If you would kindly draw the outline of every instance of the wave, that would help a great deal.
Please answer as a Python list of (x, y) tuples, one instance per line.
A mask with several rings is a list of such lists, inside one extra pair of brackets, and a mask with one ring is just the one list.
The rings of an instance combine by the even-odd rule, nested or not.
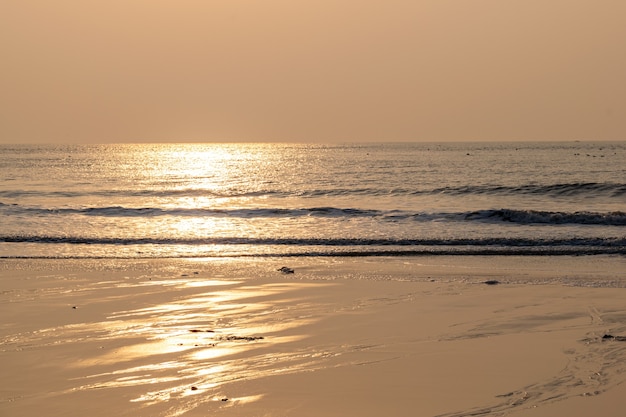
[(240, 218), (269, 217), (291, 217), (314, 216), (341, 217), (355, 217), (362, 216), (373, 217), (381, 214), (383, 212), (375, 210), (344, 208), (323, 207), (305, 208), (256, 208), (248, 209), (244, 208), (236, 209), (188, 208), (156, 208), (152, 207), (134, 208), (120, 206), (81, 208), (52, 208), (22, 207), (0, 203), (0, 207), (5, 207), (9, 210), (19, 211), (23, 213), (37, 214), (58, 215), (76, 214), (90, 216), (113, 217), (153, 217), (157, 216), (226, 217)]
[(476, 211), (469, 213), (464, 216), (464, 220), (496, 220), (519, 224), (552, 224), (556, 225), (567, 224), (594, 225), (626, 226), (626, 212), (610, 212), (606, 213), (594, 212), (560, 212), (525, 210), (500, 209), (498, 210), (488, 210)]
[(478, 185), (455, 187), (444, 187), (430, 191), (433, 193), (437, 193), (457, 195), (478, 195), (482, 194), (493, 195), (539, 195), (551, 197), (559, 197), (589, 195), (596, 197), (621, 197), (626, 195), (626, 184), (620, 183), (571, 183), (542, 185), (538, 184), (530, 184), (515, 186), (487, 185)]
[(422, 195), (438, 195), (445, 194), (454, 196), (477, 195), (527, 195), (553, 197), (567, 197), (588, 196), (598, 198), (617, 198), (626, 196), (626, 183), (582, 183), (539, 184), (528, 184), (512, 186), (500, 185), (474, 185), (418, 189), (414, 188), (382, 188), (372, 187), (299, 190), (269, 189), (239, 189), (235, 188), (218, 190), (212, 189), (185, 188), (181, 189), (153, 189), (69, 191), (4, 190), (0, 191), (0, 198), (51, 197), (75, 198), (92, 196), (103, 197), (203, 197), (226, 198), (273, 197), (281, 198), (296, 197), (314, 198), (319, 197), (366, 196), (399, 196)]
[[(135, 252), (131, 255), (122, 255), (117, 250), (109, 253), (108, 257), (195, 257), (218, 256), (236, 257), (259, 256), (407, 256), (434, 255), (503, 255), (526, 256), (588, 255), (626, 255), (626, 238), (581, 238), (559, 239), (494, 238), (460, 239), (388, 239), (296, 238), (206, 238), (196, 239), (174, 238), (109, 238), (65, 236), (10, 235), (0, 237), (0, 243), (23, 243), (57, 245), (122, 246), (167, 246), (168, 250), (166, 255), (157, 249), (150, 256), (151, 250)], [(85, 253), (81, 255), (72, 255), (59, 257), (94, 257)], [(194, 247), (189, 251), (175, 249), (175, 247)], [(38, 256), (0, 256), (0, 258), (33, 257)], [(220, 250), (212, 251), (211, 245), (219, 246)], [(54, 255), (41, 257), (58, 257)]]
[(626, 212), (619, 211), (611, 212), (563, 212), (509, 209), (492, 209), (462, 212), (443, 212), (437, 213), (349, 208), (323, 207), (301, 208), (250, 208), (228, 209), (198, 208), (169, 208), (147, 207), (136, 208), (119, 206), (78, 208), (52, 208), (26, 207), (15, 204), (0, 204), (0, 208), (8, 215), (48, 215), (52, 216), (77, 215), (108, 217), (152, 217), (165, 216), (198, 217), (257, 218), (281, 218), (320, 217), (333, 218), (338, 220), (360, 217), (374, 218), (378, 220), (395, 222), (402, 221), (425, 222), (435, 221), (509, 223), (523, 225), (562, 225), (566, 224), (581, 225), (626, 226)]
[(147, 237), (129, 238), (62, 236), (36, 235), (4, 235), (0, 237), (0, 242), (11, 243), (83, 244), (120, 245), (259, 245), (322, 246), (502, 246), (517, 247), (548, 246), (585, 246), (608, 247), (626, 247), (626, 238), (570, 238), (548, 239), (512, 238), (501, 237), (495, 238), (421, 239), (367, 238), (261, 238), (236, 237), (194, 238), (151, 238)]
[(249, 190), (229, 189), (220, 191), (216, 191), (211, 189), (203, 189), (192, 188), (188, 189), (159, 189), (105, 190), (67, 191), (51, 190), (44, 191), (36, 190), (4, 190), (0, 191), (0, 198), (18, 198), (33, 197), (56, 198), (104, 197), (156, 197), (160, 198), (175, 197), (205, 197), (226, 198), (247, 197), (270, 196), (287, 196), (292, 194), (277, 190)]

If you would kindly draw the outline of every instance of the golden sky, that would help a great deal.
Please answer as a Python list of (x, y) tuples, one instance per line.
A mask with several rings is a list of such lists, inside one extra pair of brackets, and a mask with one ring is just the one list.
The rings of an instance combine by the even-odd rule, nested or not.
[(0, 143), (45, 142), (85, 142), (284, 141), (288, 142), (490, 140), (626, 140), (626, 0), (617, 0), (179, 0), (2, 0), (0, 7)]

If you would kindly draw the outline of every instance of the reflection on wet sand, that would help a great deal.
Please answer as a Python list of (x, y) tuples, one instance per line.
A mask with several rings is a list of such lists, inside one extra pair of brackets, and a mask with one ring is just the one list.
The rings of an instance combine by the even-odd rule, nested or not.
[[(329, 283), (273, 283), (253, 285), (240, 281), (187, 279), (138, 282), (134, 289), (149, 285), (175, 289), (179, 295), (170, 298), (170, 302), (111, 313), (104, 320), (67, 325), (38, 332), (31, 342), (47, 344), (56, 342), (43, 340), (47, 334), (59, 342), (96, 342), (100, 345), (95, 355), (83, 356), (71, 365), (82, 375), (73, 379), (75, 385), (60, 395), (95, 389), (139, 388), (138, 393), (131, 401), (146, 406), (159, 406), (159, 414), (173, 416), (182, 414), (203, 404), (213, 404), (220, 407), (230, 407), (262, 398), (262, 393), (242, 396), (228, 395), (224, 385), (234, 381), (259, 379), (269, 375), (289, 373), (315, 369), (321, 366), (321, 361), (334, 355), (316, 351), (294, 351), (276, 347), (308, 337), (303, 326), (316, 322), (324, 310), (322, 305), (305, 299), (303, 295), (307, 288), (334, 285)], [(125, 287), (130, 288), (129, 283), (121, 283)]]
[[(246, 260), (240, 264), (215, 261), (198, 268), (195, 262), (116, 264), (101, 272), (89, 265), (67, 272), (39, 274), (14, 268), (3, 276), (4, 289), (0, 293), (0, 358), (4, 377), (0, 386), (0, 415), (22, 416), (59, 415), (66, 417), (128, 416), (305, 415), (384, 415), (492, 416), (551, 406), (582, 398), (600, 404), (613, 388), (624, 387), (626, 332), (622, 289), (537, 283), (544, 275), (532, 275), (530, 280), (507, 281), (493, 287), (483, 283), (495, 273), (481, 270), (471, 277), (453, 275), (446, 268), (436, 280), (425, 273), (411, 281), (399, 273), (377, 274), (369, 280), (370, 263), (337, 271), (333, 264), (325, 275), (317, 263), (313, 274), (301, 266), (295, 276), (282, 276), (269, 261), (263, 268)], [(386, 259), (380, 268), (409, 268)], [(566, 412), (541, 415), (594, 415)]]

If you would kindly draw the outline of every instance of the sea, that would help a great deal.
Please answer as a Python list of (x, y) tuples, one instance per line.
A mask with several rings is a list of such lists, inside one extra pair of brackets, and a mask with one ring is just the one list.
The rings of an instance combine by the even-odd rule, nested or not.
[(626, 255), (626, 142), (506, 143), (261, 144), (0, 145), (0, 258), (148, 258), (314, 256), (530, 255), (535, 256), (580, 255)]

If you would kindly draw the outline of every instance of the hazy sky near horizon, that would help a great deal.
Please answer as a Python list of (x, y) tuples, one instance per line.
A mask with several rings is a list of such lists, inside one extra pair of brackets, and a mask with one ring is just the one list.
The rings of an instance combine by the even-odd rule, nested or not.
[(0, 6), (0, 143), (49, 142), (86, 142), (284, 141), (288, 142), (490, 140), (626, 140), (626, 0), (319, 0), (313, 1), (283, 0), (4, 0)]

